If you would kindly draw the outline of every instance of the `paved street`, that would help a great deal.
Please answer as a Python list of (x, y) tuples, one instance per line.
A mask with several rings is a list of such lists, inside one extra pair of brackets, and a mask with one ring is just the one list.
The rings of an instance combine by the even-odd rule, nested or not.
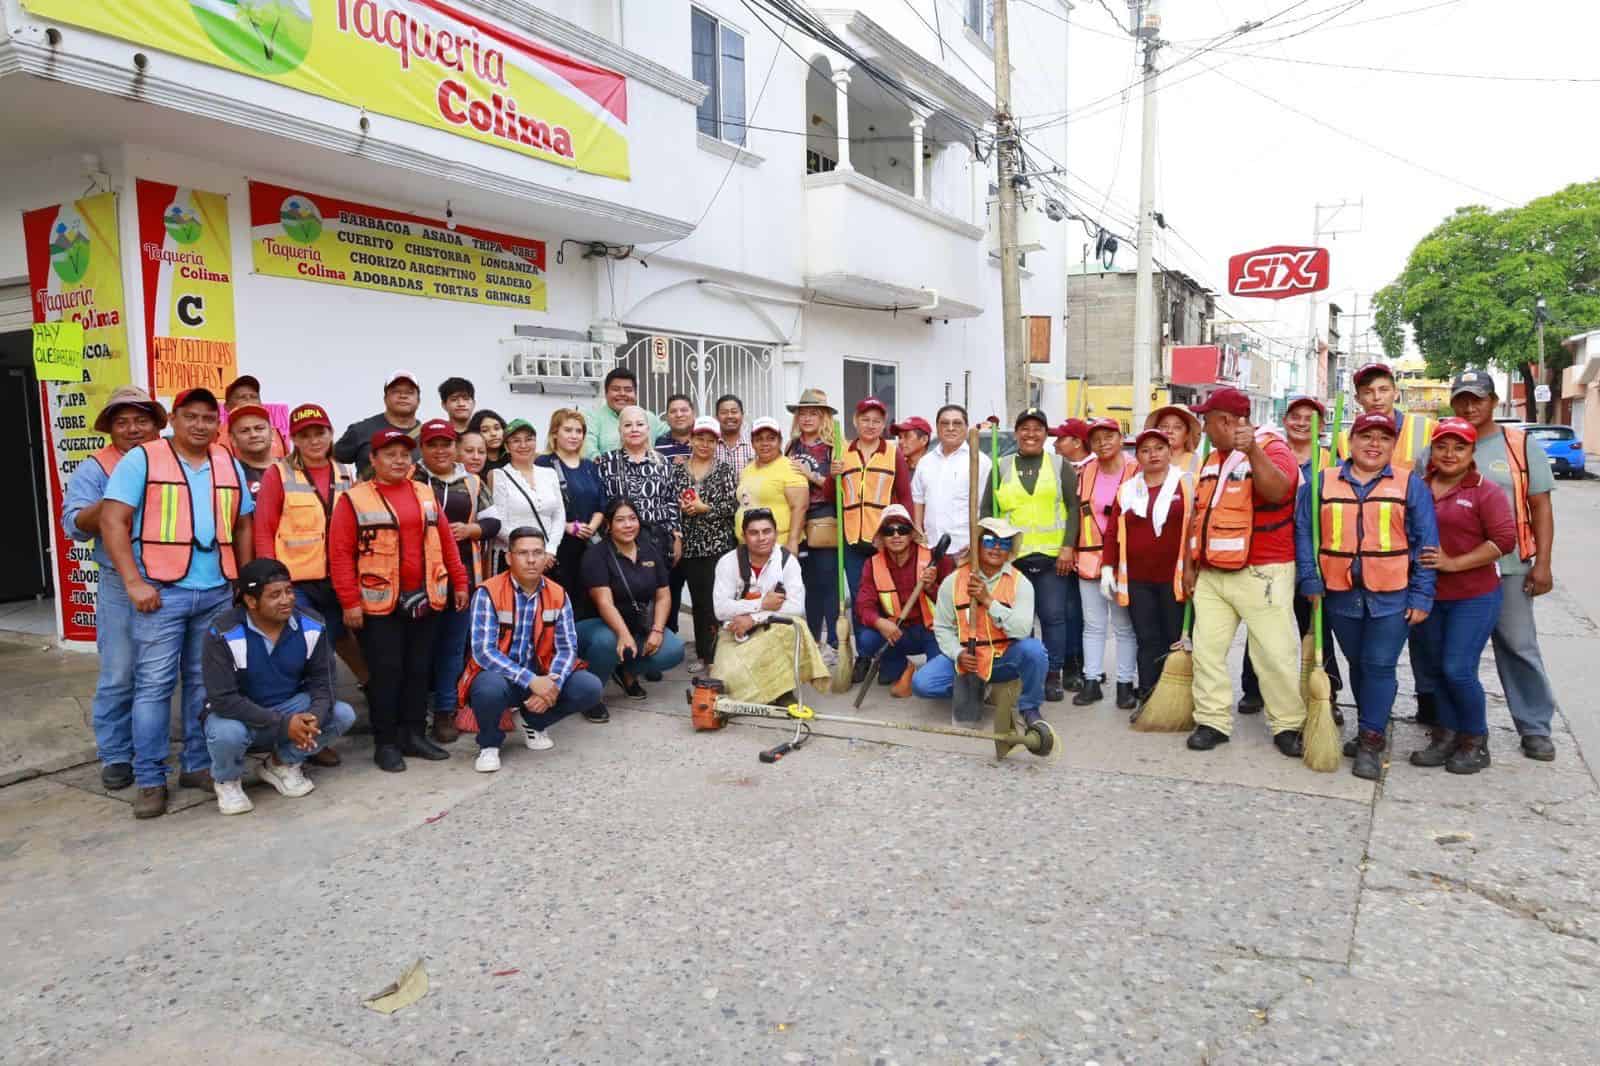
[[(1585, 694), (1600, 688), (1600, 580), (1588, 548), (1600, 534), (1600, 483), (1559, 486), (1557, 592), (1538, 603), (1546, 660), (1564, 702), (1555, 764), (1523, 760), (1490, 662), (1493, 769), (1464, 779), (1407, 765), (1422, 731), (1405, 722), (1394, 727), (1395, 762), (1378, 788), (1340, 773), (1317, 776), (1272, 751), (1260, 720), (1243, 720), (1231, 745), (1205, 756), (1184, 751), (1181, 736), (1136, 736), (1109, 702), (1093, 712), (1053, 707), (1065, 754), (1045, 762), (1019, 752), (998, 766), (983, 745), (895, 732), (892, 744), (821, 737), (775, 767), (755, 760), (780, 734), (745, 724), (708, 736), (691, 732), (680, 678), (654, 688), (650, 704), (614, 707), (612, 724), (563, 723), (549, 753), (508, 747), (500, 775), (474, 775), (464, 741), (453, 760), (388, 777), (371, 767), (367, 737), (344, 742), (345, 767), (314, 772), (318, 791), (297, 802), (254, 788), (255, 813), (226, 821), (191, 792), (188, 810), (136, 825), (125, 800), (99, 794), (92, 765), (66, 769), (0, 788), (2, 1062), (255, 1063), (278, 1051), (315, 1063), (1339, 1063), (1592, 1063), (1600, 1061), (1600, 796), (1589, 758), (1600, 757), (1600, 730)], [(81, 675), (92, 659), (8, 647), (13, 704), (87, 706)], [(360, 1005), (421, 958), (431, 983), (425, 999), (389, 1017)], [(27, 736), (66, 763), (72, 725), (58, 706), (50, 728), (35, 710)], [(870, 698), (862, 713), (943, 721), (934, 707)]]

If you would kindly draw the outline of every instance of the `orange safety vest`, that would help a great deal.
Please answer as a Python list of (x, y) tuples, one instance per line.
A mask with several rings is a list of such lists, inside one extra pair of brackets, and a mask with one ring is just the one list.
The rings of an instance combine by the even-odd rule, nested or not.
[(1218, 482), (1223, 453), (1213, 451), (1202, 469), (1195, 497), (1195, 515), (1189, 544), (1191, 560), (1223, 571), (1239, 571), (1247, 565), (1254, 534), (1274, 531), (1293, 522), (1294, 491), (1279, 503), (1257, 507), (1254, 503), (1253, 479), (1248, 461), (1243, 461), (1218, 493)]
[[(1130, 592), (1128, 580), (1128, 562), (1127, 513), (1119, 507), (1118, 516), (1118, 562), (1115, 569), (1118, 605), (1125, 606), (1130, 605)], [(1173, 589), (1177, 602), (1185, 601), (1184, 582), (1185, 551), (1180, 548), (1173, 578)], [(1193, 509), (1193, 489), (1188, 478), (1180, 479), (1179, 485), (1184, 511), (1184, 521), (1188, 521)]]
[(843, 490), (842, 507), (846, 544), (870, 543), (877, 534), (882, 512), (893, 501), (897, 448), (893, 442), (881, 441), (879, 450), (864, 465), (861, 453), (854, 443), (846, 449), (841, 466), (841, 482)]
[[(558, 622), (567, 600), (564, 588), (546, 577), (537, 589), (538, 613), (533, 620), (534, 663), (528, 664), (536, 673), (547, 674), (556, 654), (555, 634)], [(480, 586), (487, 593), (497, 616), (498, 634), (497, 646), (503, 654), (509, 651), (515, 628), (516, 588), (513, 576), (508, 572), (491, 577)], [(472, 683), (484, 668), (472, 655), (469, 644), (465, 665), (457, 686), (456, 726), (461, 732), (476, 733), (479, 727), (468, 700)], [(508, 707), (503, 712), (500, 724), (501, 731), (509, 731), (513, 724), (513, 709)]]
[[(472, 587), (480, 586), (485, 579), (487, 554), (481, 542), (463, 556), (463, 563), (469, 566)], [(469, 495), (472, 506), (465, 524), (476, 524), (483, 482), (478, 475), (467, 473), (463, 484)], [(432, 475), (420, 464), (413, 472), (413, 478), (420, 471), (428, 479), (418, 483), (426, 484), (432, 492)], [(440, 484), (444, 485), (448, 496), (449, 487), (457, 483), (445, 483), (441, 480)]]
[[(361, 481), (347, 491), (358, 526), (357, 573), (364, 613), (376, 616), (387, 615), (393, 611), (400, 596), (400, 535), (398, 520), (373, 481)], [(424, 582), (430, 606), (436, 611), (443, 610), (448, 602), (450, 579), (444, 560), (437, 522), (438, 508), (431, 489), (421, 483), (407, 480), (416, 496), (424, 526)]]
[(1527, 437), (1523, 430), (1510, 427), (1503, 427), (1508, 464), (1512, 485), (1510, 494), (1516, 522), (1519, 559), (1525, 562), (1531, 561), (1536, 555), (1536, 545), (1531, 522), (1531, 503), (1528, 492), (1529, 482), (1529, 470)]
[(1324, 471), (1320, 509), (1321, 531), (1319, 559), (1323, 582), (1328, 592), (1347, 592), (1355, 588), (1354, 564), (1360, 559), (1362, 588), (1371, 592), (1399, 592), (1407, 587), (1409, 575), (1409, 545), (1406, 532), (1406, 487), (1410, 472), (1396, 472), (1376, 479), (1364, 501), (1357, 498), (1356, 487), (1334, 471)]
[(169, 439), (165, 438), (140, 445), (148, 462), (141, 525), (137, 538), (144, 572), (149, 580), (170, 583), (179, 581), (189, 573), (195, 549), (218, 549), (222, 573), (229, 581), (237, 578), (237, 564), (233, 546), (234, 526), (240, 514), (242, 488), (233, 456), (214, 443), (207, 449), (211, 475), (214, 534), (211, 544), (201, 544), (195, 539), (194, 504), (183, 466)]
[[(871, 562), (874, 583), (878, 591), (880, 608), (885, 617), (892, 621), (898, 618), (903, 606), (902, 598), (894, 582), (887, 559), (887, 551), (879, 551), (872, 557)], [(907, 616), (907, 623), (932, 626), (935, 614), (935, 604), (928, 591), (924, 589), (918, 609)], [(930, 549), (919, 545), (916, 549), (916, 562), (915, 571), (919, 574), (933, 562)]]
[[(991, 678), (994, 662), (1006, 652), (1011, 639), (987, 610), (980, 610), (977, 630), (972, 629), (969, 609), (971, 601), (966, 587), (972, 571), (967, 564), (954, 570), (953, 602), (956, 614), (958, 637), (964, 650), (973, 650), (978, 660), (977, 674), (986, 681)], [(1014, 606), (1018, 572), (1014, 569), (1006, 569), (992, 590), (992, 597), (1006, 607)]]
[(109, 477), (124, 454), (112, 444), (107, 444), (89, 456), (101, 469)]
[[(1102, 567), (1103, 537), (1093, 515), (1094, 488), (1100, 472), (1099, 457), (1092, 457), (1079, 468), (1078, 483), (1081, 516), (1079, 537), (1076, 549), (1076, 568), (1079, 576), (1087, 580), (1098, 580)], [(1125, 483), (1138, 473), (1137, 464), (1124, 458), (1119, 484)]]
[(349, 468), (332, 462), (330, 499), (324, 501), (304, 466), (285, 457), (274, 464), (280, 474), (283, 492), (281, 516), (274, 538), (274, 555), (288, 569), (294, 582), (320, 580), (328, 577), (327, 544), (328, 518), (339, 498), (351, 488), (354, 480)]

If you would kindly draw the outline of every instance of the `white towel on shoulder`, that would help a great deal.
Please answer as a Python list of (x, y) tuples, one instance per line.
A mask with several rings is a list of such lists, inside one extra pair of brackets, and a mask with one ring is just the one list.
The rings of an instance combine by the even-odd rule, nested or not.
[(1137, 475), (1123, 484), (1119, 490), (1119, 501), (1123, 510), (1141, 517), (1149, 516), (1155, 535), (1159, 537), (1169, 514), (1172, 502), (1177, 493), (1184, 474), (1176, 467), (1169, 466), (1165, 479), (1156, 495), (1152, 510), (1149, 487), (1142, 475)]

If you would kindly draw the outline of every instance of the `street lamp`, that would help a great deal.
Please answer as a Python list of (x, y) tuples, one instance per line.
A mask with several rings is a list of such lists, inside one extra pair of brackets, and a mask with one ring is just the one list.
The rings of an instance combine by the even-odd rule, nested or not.
[(1537, 386), (1546, 386), (1546, 377), (1544, 335), (1545, 325), (1548, 319), (1546, 299), (1541, 295), (1536, 298), (1534, 315), (1538, 342), (1539, 358), (1535, 402), (1538, 402)]

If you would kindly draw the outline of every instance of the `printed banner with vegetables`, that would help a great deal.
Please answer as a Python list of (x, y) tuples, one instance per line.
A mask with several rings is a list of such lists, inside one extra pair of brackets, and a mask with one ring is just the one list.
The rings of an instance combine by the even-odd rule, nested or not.
[(23, 0), (23, 7), (36, 16), (78, 26), (371, 111), (442, 130), (581, 171), (621, 179), (629, 178), (627, 89), (625, 76), (564, 54), (513, 29), (442, 0)]
[(206, 387), (222, 399), (224, 387), (236, 377), (236, 338), (228, 202), (225, 195), (139, 179), (136, 194), (147, 358), (152, 391), (164, 405), (185, 388)]
[(546, 243), (275, 185), (250, 182), (251, 255), (257, 273), (402, 294), (524, 310), (546, 311)]
[(65, 483), (77, 466), (104, 445), (107, 438), (92, 429), (95, 418), (112, 390), (131, 381), (115, 195), (108, 193), (22, 213), (30, 299), (35, 323), (72, 323), (82, 327), (83, 348), (80, 374), (75, 381), (42, 383), (46, 445), (50, 470), (52, 534), (56, 564), (56, 591), (66, 640), (94, 642), (96, 634), (95, 611), (99, 576), (91, 555), (91, 544), (64, 541), (60, 521)]

